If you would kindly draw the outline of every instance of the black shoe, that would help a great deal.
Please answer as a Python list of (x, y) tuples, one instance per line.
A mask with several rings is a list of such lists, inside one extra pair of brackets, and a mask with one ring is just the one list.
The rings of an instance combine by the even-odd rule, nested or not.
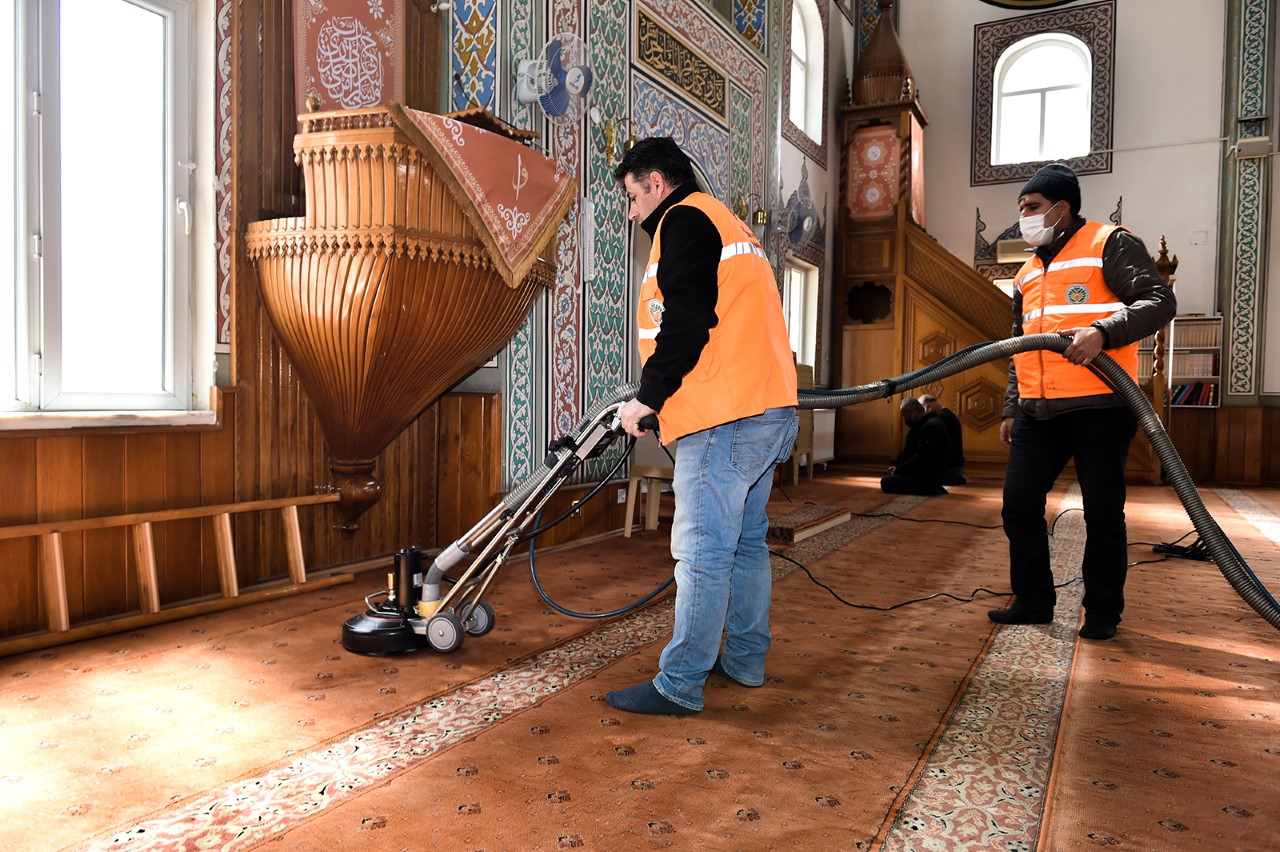
[(1085, 622), (1079, 631), (1080, 638), (1095, 640), (1108, 640), (1114, 637), (1117, 631), (1116, 625), (1106, 622), (1091, 622), (1086, 618)]
[(1044, 624), (1051, 623), (1053, 618), (1052, 612), (1045, 614), (1035, 612), (1026, 607), (1019, 602), (1015, 602), (1009, 608), (989, 610), (988, 615), (989, 620), (995, 623), (1012, 625), (1021, 624)]

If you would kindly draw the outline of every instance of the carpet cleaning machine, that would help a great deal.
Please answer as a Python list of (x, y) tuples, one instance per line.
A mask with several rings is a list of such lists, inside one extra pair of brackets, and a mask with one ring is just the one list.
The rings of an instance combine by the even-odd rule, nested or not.
[[(388, 589), (367, 596), (367, 610), (344, 623), (341, 642), (348, 651), (376, 656), (430, 647), (445, 654), (459, 648), (465, 635), (485, 636), (495, 624), (495, 611), (483, 596), (517, 544), (532, 540), (567, 517), (572, 509), (543, 526), (537, 526), (546, 503), (582, 462), (599, 456), (624, 434), (617, 411), (639, 391), (635, 383), (619, 387), (610, 397), (597, 403), (573, 431), (550, 444), (542, 472), (519, 484), (475, 526), (433, 558), (424, 573), (425, 553), (413, 546), (396, 552)], [(1134, 411), (1207, 552), (1236, 592), (1271, 625), (1280, 630), (1280, 605), (1246, 563), (1207, 510), (1191, 478), (1147, 397), (1123, 368), (1104, 352), (1089, 365)], [(800, 409), (841, 407), (889, 397), (1016, 353), (1042, 349), (1063, 353), (1072, 339), (1056, 334), (1037, 334), (972, 346), (926, 368), (847, 390), (799, 390)], [(628, 450), (582, 503), (599, 491), (622, 465), (635, 441), (630, 436)], [(643, 428), (657, 429), (656, 417), (640, 421)], [(470, 559), (455, 580), (448, 572)], [(664, 587), (632, 606), (640, 606)], [(451, 586), (441, 595), (444, 582)]]

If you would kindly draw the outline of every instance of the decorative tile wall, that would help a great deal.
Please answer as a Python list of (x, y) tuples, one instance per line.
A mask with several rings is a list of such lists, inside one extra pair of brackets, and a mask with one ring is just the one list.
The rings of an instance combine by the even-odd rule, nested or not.
[[(1228, 208), (1230, 219), (1225, 250), (1230, 260), (1224, 286), (1228, 288), (1224, 301), (1227, 308), (1226, 375), (1227, 395), (1254, 396), (1261, 385), (1258, 365), (1263, 284), (1263, 255), (1268, 224), (1266, 185), (1272, 169), (1271, 158), (1243, 159), (1229, 158), (1223, 176), (1236, 203)], [(1236, 83), (1234, 115), (1230, 115), (1236, 138), (1267, 135), (1274, 125), (1267, 117), (1272, 95), (1269, 86), (1269, 22), (1274, 21), (1274, 0), (1236, 0), (1228, 6), (1228, 20), (1238, 27), (1239, 51), (1229, 56), (1236, 66), (1228, 71), (1228, 81)]]
[(496, 71), (498, 57), (497, 44), (497, 24), (498, 0), (455, 0), (452, 18), (452, 47), (451, 66), (453, 77), (453, 109), (460, 110), (478, 106), (492, 108), (495, 101)]
[[(512, 0), (505, 2), (462, 3), (455, 9), (452, 65), (461, 78), (454, 81), (454, 107), (474, 98), (517, 126), (542, 130), (546, 151), (580, 177), (583, 195), (560, 230), (556, 245), (557, 281), (507, 348), (504, 408), (507, 487), (537, 473), (546, 441), (574, 429), (591, 406), (627, 382), (635, 356), (630, 343), (629, 280), (632, 226), (627, 220), (624, 199), (611, 178), (616, 155), (602, 150), (604, 136), (590, 119), (562, 125), (546, 123), (539, 108), (520, 104), (514, 96), (514, 67), (520, 58), (537, 55), (549, 35), (572, 31), (587, 42), (595, 75), (590, 103), (604, 120), (619, 122), (623, 135), (672, 135), (684, 144), (709, 176), (712, 191), (727, 201), (753, 192), (764, 198), (767, 148), (766, 65), (759, 52), (766, 35), (767, 0), (749, 0), (733, 30), (693, 0), (658, 0), (642, 6), (685, 44), (705, 58), (727, 79), (727, 118), (710, 116), (673, 87), (633, 69), (637, 3), (627, 0)], [(620, 446), (585, 465), (582, 479), (597, 479), (614, 466)], [(510, 52), (495, 47), (510, 43)]]
[(734, 12), (734, 24), (737, 30), (747, 42), (761, 52), (765, 52), (766, 38), (766, 18), (767, 4), (766, 0), (734, 0), (733, 8)]

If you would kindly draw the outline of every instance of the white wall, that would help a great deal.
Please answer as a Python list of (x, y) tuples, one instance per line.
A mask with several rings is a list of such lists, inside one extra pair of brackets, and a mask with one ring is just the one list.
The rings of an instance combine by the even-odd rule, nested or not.
[[(825, 301), (821, 309), (821, 346), (815, 367), (815, 383), (820, 386), (829, 385), (834, 381), (832, 358), (832, 302), (839, 206), (840, 148), (840, 110), (852, 72), (854, 39), (853, 28), (833, 3), (829, 8), (827, 48), (827, 141), (828, 163), (821, 163), (810, 159), (785, 138), (779, 135), (778, 175), (769, 182), (768, 194), (778, 192), (779, 181), (782, 188), (780, 196), (771, 205), (770, 213), (784, 205), (800, 184), (803, 166), (807, 163), (810, 195), (821, 214), (826, 231), (826, 255), (823, 276)], [(788, 38), (784, 37), (776, 76), (780, 90), (783, 64), (789, 61)], [(767, 232), (766, 238), (773, 246), (786, 247), (787, 241)], [(784, 19), (782, 32), (789, 36), (790, 22)], [(777, 110), (782, 110), (782, 97), (779, 91)], [(779, 116), (780, 123), (786, 116)]]
[[(1118, 3), (1114, 85), (1113, 172), (1081, 177), (1083, 215), (1105, 222), (1123, 197), (1123, 224), (1144, 240), (1154, 256), (1163, 233), (1180, 262), (1176, 287), (1180, 312), (1217, 312), (1216, 284), (1220, 170), (1227, 143), (1221, 142), (1225, 12), (1225, 0), (1124, 0)], [(971, 262), (974, 256), (975, 208), (980, 209), (989, 241), (1017, 220), (1016, 199), (1020, 183), (971, 188), (973, 25), (1022, 15), (974, 0), (900, 0), (900, 39), (919, 86), (921, 103), (930, 123), (926, 129), (926, 196), (928, 231), (956, 256)]]

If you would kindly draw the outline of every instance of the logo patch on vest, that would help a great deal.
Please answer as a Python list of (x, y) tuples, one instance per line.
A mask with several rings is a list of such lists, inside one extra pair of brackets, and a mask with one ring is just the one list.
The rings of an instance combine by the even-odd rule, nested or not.
[(651, 299), (648, 304), (647, 308), (650, 321), (656, 326), (660, 326), (662, 322), (662, 317), (664, 310), (664, 306), (662, 301), (658, 299)]
[(1072, 305), (1088, 302), (1090, 295), (1089, 289), (1083, 284), (1077, 283), (1069, 286), (1066, 292), (1066, 300)]

